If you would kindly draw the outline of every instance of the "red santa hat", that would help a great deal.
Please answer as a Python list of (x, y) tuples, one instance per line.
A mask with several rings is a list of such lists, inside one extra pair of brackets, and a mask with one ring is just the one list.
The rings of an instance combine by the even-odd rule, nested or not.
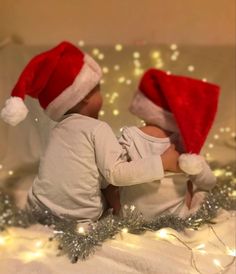
[(188, 77), (172, 75), (160, 70), (154, 69), (149, 69), (143, 76), (139, 85), (139, 89), (135, 95), (131, 104), (130, 109), (131, 112), (147, 122), (161, 127), (166, 130), (174, 132), (180, 132), (186, 152), (197, 154), (199, 153), (207, 137), (209, 131), (213, 123), (216, 114), (220, 89), (219, 86)]
[(4, 108), (2, 109), (1, 114), (2, 119), (13, 126), (24, 120), (28, 112), (24, 102), (25, 95), (28, 95), (39, 100), (41, 106), (49, 117), (54, 120), (57, 121), (70, 109), (86, 97), (90, 92), (100, 81), (102, 74), (100, 67), (91, 57), (83, 53), (80, 49), (68, 42), (62, 42), (57, 46), (49, 50), (38, 55), (31, 60), (25, 68), (19, 78), (11, 94), (11, 97), (7, 100)]

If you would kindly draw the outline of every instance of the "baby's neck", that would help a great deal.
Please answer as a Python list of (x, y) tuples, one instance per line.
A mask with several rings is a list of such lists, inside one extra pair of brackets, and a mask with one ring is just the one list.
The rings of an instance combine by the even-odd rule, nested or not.
[(140, 128), (140, 130), (149, 135), (155, 137), (161, 138), (165, 138), (171, 136), (173, 133), (169, 131), (167, 131), (155, 125), (148, 124), (145, 126)]

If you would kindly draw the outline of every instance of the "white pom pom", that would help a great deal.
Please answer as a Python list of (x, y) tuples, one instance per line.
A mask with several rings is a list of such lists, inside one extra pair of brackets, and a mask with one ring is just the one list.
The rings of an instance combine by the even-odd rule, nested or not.
[(19, 123), (25, 119), (27, 115), (28, 111), (28, 110), (23, 101), (20, 97), (10, 97), (5, 103), (5, 107), (2, 109), (1, 114), (1, 118), (7, 123), (13, 126), (17, 125)]
[(204, 160), (202, 156), (195, 154), (189, 154), (185, 153), (187, 154), (181, 154), (178, 160), (179, 161), (179, 165), (180, 169), (184, 171), (186, 173), (190, 175), (194, 175), (198, 174), (202, 171), (203, 167), (203, 160)]

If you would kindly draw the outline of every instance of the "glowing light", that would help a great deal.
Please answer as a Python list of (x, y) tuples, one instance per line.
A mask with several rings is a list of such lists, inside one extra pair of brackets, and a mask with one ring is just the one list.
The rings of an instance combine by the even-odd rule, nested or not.
[(120, 44), (116, 44), (118, 45), (115, 45), (115, 50), (117, 51), (121, 51), (123, 48), (124, 47)]
[(226, 127), (225, 130), (226, 132), (230, 132), (231, 130), (231, 128), (230, 127)]
[(103, 80), (102, 78), (100, 81), (100, 84), (104, 84), (105, 82), (104, 78)]
[(128, 228), (123, 228), (122, 231), (124, 233), (128, 233)]
[(115, 109), (114, 108), (113, 113), (114, 116), (118, 116), (119, 114), (119, 110)]
[(79, 46), (82, 47), (85, 45), (85, 42), (82, 40), (81, 39), (78, 43)]
[(13, 170), (9, 170), (8, 173), (11, 177), (14, 173), (14, 171)]
[(120, 70), (120, 66), (119, 65), (115, 65), (114, 68), (115, 72), (116, 71)]
[(44, 254), (42, 250), (39, 250), (35, 252), (24, 252), (19, 256), (21, 257), (23, 261), (28, 262), (35, 260), (37, 260), (39, 258), (44, 256)]
[(129, 79), (127, 79), (126, 82), (127, 85), (129, 85), (133, 82)]
[(171, 71), (167, 71), (166, 73), (167, 75), (171, 75)]
[(208, 146), (209, 148), (213, 148), (214, 146), (211, 142)]
[(162, 68), (164, 66), (164, 62), (163, 64), (162, 60), (158, 59), (158, 61), (155, 65), (156, 68)]
[(195, 69), (196, 68), (192, 65), (189, 65), (188, 67), (188, 71), (193, 72)]
[(105, 95), (105, 98), (109, 98), (110, 96), (109, 92), (108, 94), (107, 92)]
[(119, 83), (124, 83), (125, 81), (125, 77), (123, 76), (121, 77), (119, 77), (118, 80)]
[(158, 51), (154, 51), (151, 55), (152, 58), (154, 59), (158, 59), (160, 56), (160, 52)]
[(223, 175), (225, 171), (224, 169), (217, 169), (213, 171), (213, 174), (217, 177), (219, 177)]
[(164, 229), (162, 229), (157, 232), (157, 236), (159, 236), (161, 238), (167, 238), (168, 236), (168, 234), (166, 230)]
[(236, 137), (236, 133), (234, 131), (232, 134), (231, 132), (231, 137), (235, 138)]
[(133, 205), (130, 206), (131, 211), (134, 211), (135, 210), (135, 206)]
[(92, 54), (95, 56), (97, 56), (99, 53), (100, 52), (99, 49), (95, 48), (92, 50)]
[(177, 48), (177, 44), (171, 44), (170, 47), (171, 50), (176, 50)]
[(0, 246), (2, 246), (6, 244), (6, 237), (4, 237), (0, 236)]
[(79, 235), (80, 234), (84, 234), (85, 232), (84, 228), (83, 227), (79, 227), (78, 230)]
[(104, 116), (105, 115), (105, 111), (104, 110), (100, 110), (99, 112), (99, 116)]
[(140, 58), (140, 53), (138, 52), (134, 52), (133, 55), (134, 58), (136, 59)]
[(143, 73), (143, 69), (137, 68), (135, 68), (134, 71), (134, 75), (137, 76), (141, 75)]
[(171, 58), (172, 61), (176, 61), (178, 57), (176, 55), (172, 55)]
[(36, 123), (37, 122), (40, 120), (37, 118), (34, 119)]
[(105, 57), (103, 53), (99, 53), (98, 55), (98, 59), (101, 60), (103, 60)]
[(218, 129), (221, 131), (219, 132), (224, 132), (226, 130), (223, 128)]
[[(236, 249), (233, 249), (227, 248), (227, 253), (228, 255), (236, 257)], [(236, 195), (235, 194), (235, 196), (236, 196)]]
[(135, 59), (134, 62), (135, 67), (137, 67), (137, 68), (141, 67), (141, 64), (139, 60)]
[(213, 259), (213, 263), (217, 266), (221, 268), (222, 268), (220, 261), (217, 259)]
[(203, 82), (207, 82), (207, 78), (203, 78), (202, 80)]
[(117, 92), (113, 92), (111, 96), (110, 97), (109, 103), (112, 103), (110, 104), (114, 103), (115, 99), (119, 97), (119, 94)]
[(0, 170), (4, 167), (2, 166), (4, 165), (0, 164)]
[(37, 248), (41, 248), (43, 244), (43, 242), (41, 241), (37, 241), (35, 244), (35, 245)]
[(219, 135), (217, 134), (215, 134), (214, 137), (214, 139), (217, 139), (215, 140), (219, 139)]
[(108, 67), (103, 67), (102, 70), (104, 74), (105, 72), (105, 74), (109, 72), (109, 71)]

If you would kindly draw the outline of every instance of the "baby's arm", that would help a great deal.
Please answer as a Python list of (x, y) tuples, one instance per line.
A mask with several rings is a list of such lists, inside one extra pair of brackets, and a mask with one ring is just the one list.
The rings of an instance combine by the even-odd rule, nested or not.
[(102, 123), (96, 129), (93, 135), (94, 141), (94, 145), (96, 160), (97, 165), (100, 171), (107, 181), (109, 183), (113, 185), (120, 186), (125, 186), (144, 183), (145, 182), (151, 182), (160, 179), (164, 177), (164, 171), (161, 156), (151, 156), (147, 158), (128, 162), (125, 155), (125, 151), (119, 143), (111, 129), (106, 123)]

